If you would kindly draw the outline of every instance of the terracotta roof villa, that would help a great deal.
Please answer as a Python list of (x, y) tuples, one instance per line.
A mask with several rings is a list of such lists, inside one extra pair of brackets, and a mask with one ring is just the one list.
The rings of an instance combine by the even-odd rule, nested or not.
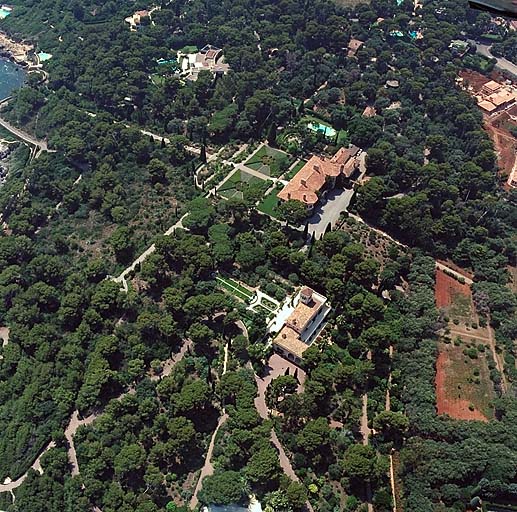
[(353, 145), (348, 148), (340, 148), (334, 156), (329, 159), (323, 156), (319, 156), (313, 155), (309, 160), (289, 182), (276, 196), (282, 201), (297, 200), (305, 204), (309, 213), (312, 210), (326, 190), (333, 189), (336, 185), (338, 177), (350, 178), (357, 168), (357, 164), (356, 157), (360, 149)]
[(294, 299), (296, 306), (285, 321), (283, 326), (273, 340), (273, 345), (275, 350), (296, 363), (300, 363), (304, 353), (321, 331), (324, 325), (324, 321), (330, 309), (327, 303), (327, 298), (311, 289), (312, 288), (303, 288), (300, 292)]

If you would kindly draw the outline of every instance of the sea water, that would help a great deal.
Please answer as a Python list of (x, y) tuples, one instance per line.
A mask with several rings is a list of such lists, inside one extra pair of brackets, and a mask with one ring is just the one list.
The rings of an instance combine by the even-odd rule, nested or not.
[(0, 100), (10, 96), (11, 93), (22, 86), (25, 80), (26, 76), (25, 70), (8, 59), (0, 57)]

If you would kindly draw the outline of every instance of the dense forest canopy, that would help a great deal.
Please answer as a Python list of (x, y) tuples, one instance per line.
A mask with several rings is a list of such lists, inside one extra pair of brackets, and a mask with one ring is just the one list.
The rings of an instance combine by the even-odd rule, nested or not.
[[(48, 142), (54, 153), (46, 153), (10, 177), (0, 191), (0, 205), (10, 232), (0, 237), (0, 323), (11, 331), (0, 362), (0, 481), (28, 474), (13, 503), (9, 493), (0, 494), (0, 507), (9, 510), (148, 512), (187, 509), (214, 430), (225, 413), (213, 451), (214, 474), (204, 480), (200, 503), (242, 503), (251, 492), (273, 511), (301, 511), (308, 500), (318, 511), (362, 511), (369, 500), (377, 512), (392, 509), (389, 475), (390, 454), (396, 451), (403, 509), (412, 511), (465, 510), (472, 498), (517, 503), (516, 301), (507, 268), (516, 265), (516, 194), (500, 188), (494, 151), (474, 100), (455, 85), (462, 62), (449, 49), (451, 39), (482, 34), (487, 20), (461, 1), (427, 2), (415, 13), (412, 1), (377, 0), (351, 8), (326, 0), (176, 0), (161, 2), (150, 23), (133, 33), (123, 18), (150, 6), (140, 1), (18, 1), (0, 27), (17, 39), (28, 38), (53, 57), (45, 65), (49, 81), (32, 80), (14, 96), (1, 115)], [(232, 200), (207, 199), (194, 174), (207, 155), (223, 148), (233, 155), (242, 144), (275, 139), (285, 128), (300, 132), (299, 142), (282, 147), (297, 157), (324, 151), (330, 154), (349, 141), (367, 151), (366, 166), (369, 180), (358, 189), (351, 209), (407, 246), (389, 245), (380, 263), (347, 220), (348, 229), (328, 232), (304, 251), (301, 232), (257, 214), (255, 193)], [(498, 345), (505, 353), (503, 374), (511, 386), (503, 394), (497, 369), (490, 373), (499, 394), (492, 404), (494, 419), (486, 423), (457, 421), (436, 414), (434, 381), (438, 330), (443, 322), (433, 303), (435, 258), (448, 259), (473, 273), (475, 300), (494, 326)], [(333, 307), (323, 342), (308, 349), (301, 368), (306, 376), (302, 392), (294, 374), (278, 376), (269, 383), (264, 400), (277, 415), (264, 419), (256, 409), (258, 385), (271, 349), (265, 341), (266, 316), (249, 313), (243, 303), (223, 292), (213, 277), (218, 269), (283, 300), (301, 283), (327, 295)], [(183, 81), (174, 73), (161, 73), (156, 60), (173, 58), (183, 46), (207, 44), (222, 48), (231, 71), (219, 78), (203, 72), (195, 82)], [(312, 111), (348, 136), (331, 142), (299, 128), (300, 119)], [(64, 434), (75, 410), (81, 418), (97, 417), (73, 436), (80, 473), (73, 475), (69, 461), (69, 442)], [(128, 293), (106, 276), (117, 275), (154, 241), (157, 250), (135, 269)], [(361, 398), (369, 395), (367, 418), (375, 431), (368, 446), (361, 445)], [(299, 481), (285, 476), (271, 429), (286, 449)], [(515, 35), (494, 46), (494, 54), (515, 58)], [(43, 474), (28, 469), (51, 440), (52, 445), (42, 458)], [(167, 237), (160, 235), (186, 213), (184, 228)], [(351, 37), (365, 42), (353, 57), (347, 54)], [(385, 391), (391, 391), (391, 411), (385, 411)], [(363, 116), (366, 106), (375, 108), (375, 117)], [(168, 368), (172, 353), (183, 357)], [(421, 39), (405, 35), (419, 30)]]

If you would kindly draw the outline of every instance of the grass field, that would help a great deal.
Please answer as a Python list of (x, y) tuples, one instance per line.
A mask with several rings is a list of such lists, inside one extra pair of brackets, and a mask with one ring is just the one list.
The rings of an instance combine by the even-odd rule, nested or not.
[(278, 215), (276, 208), (280, 202), (277, 197), (278, 189), (273, 189), (263, 200), (258, 206), (257, 209), (262, 212), (267, 214), (273, 217), (277, 217)]
[(454, 343), (440, 343), (439, 348), (440, 353), (437, 364), (437, 405), (439, 414), (447, 414), (456, 419), (463, 419), (467, 420), (474, 419), (485, 421), (493, 417), (493, 410), (490, 403), (496, 397), (490, 375), (487, 358), (485, 354), (489, 352), (488, 347), (482, 351), (475, 350), (476, 358), (471, 358), (465, 352), (481, 345), (476, 340), (467, 342), (463, 341), (458, 345)]
[(293, 178), (303, 167), (307, 162), (304, 160), (299, 160), (293, 167), (291, 170), (286, 173), (285, 178), (287, 180), (289, 180)]
[(263, 145), (260, 149), (251, 156), (245, 163), (246, 166), (263, 174), (266, 176), (271, 176), (276, 177), (280, 176), (289, 162), (289, 158), (288, 155), (282, 152), (265, 145)]
[(244, 287), (237, 282), (232, 279), (224, 277), (217, 276), (216, 279), (219, 284), (225, 289), (237, 297), (245, 302), (249, 302), (255, 294), (248, 289)]

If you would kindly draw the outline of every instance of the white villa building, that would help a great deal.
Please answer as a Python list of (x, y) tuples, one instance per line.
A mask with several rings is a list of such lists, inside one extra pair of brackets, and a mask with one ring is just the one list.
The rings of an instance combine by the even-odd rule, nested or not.
[(325, 319), (331, 309), (326, 297), (316, 292), (310, 288), (304, 287), (293, 299), (294, 307), (283, 322), (280, 329), (273, 340), (273, 346), (276, 351), (288, 359), (298, 364), (302, 361), (303, 354), (321, 332), (326, 323)]

